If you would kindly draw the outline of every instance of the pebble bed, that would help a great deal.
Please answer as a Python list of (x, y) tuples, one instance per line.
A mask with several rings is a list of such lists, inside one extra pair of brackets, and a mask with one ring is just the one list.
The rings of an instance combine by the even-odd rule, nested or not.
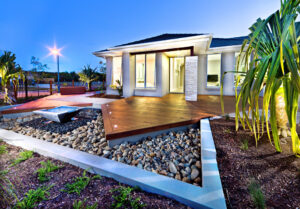
[(125, 142), (110, 148), (105, 138), (105, 133), (102, 116), (100, 110), (89, 108), (83, 110), (75, 116), (75, 120), (61, 124), (42, 118), (38, 115), (34, 115), (12, 119), (3, 119), (0, 124), (0, 128), (14, 131), (18, 133), (72, 148), (131, 165), (150, 171), (174, 178), (194, 185), (201, 186), (201, 170), (200, 153), (201, 148), (200, 139), (200, 130), (192, 128), (185, 131), (170, 132), (159, 135), (153, 138), (148, 137), (135, 144)]

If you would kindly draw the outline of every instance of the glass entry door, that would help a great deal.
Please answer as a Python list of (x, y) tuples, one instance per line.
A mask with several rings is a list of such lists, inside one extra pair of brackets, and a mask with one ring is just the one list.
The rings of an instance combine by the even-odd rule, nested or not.
[(184, 93), (184, 84), (185, 66), (184, 68), (185, 62), (184, 57), (173, 57), (175, 58), (170, 58), (170, 93)]

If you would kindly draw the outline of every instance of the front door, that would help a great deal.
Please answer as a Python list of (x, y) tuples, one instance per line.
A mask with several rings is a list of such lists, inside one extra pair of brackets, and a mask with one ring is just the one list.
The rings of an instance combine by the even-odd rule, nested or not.
[(184, 93), (184, 85), (185, 65), (185, 61), (184, 57), (173, 57), (175, 58), (170, 58), (170, 93)]

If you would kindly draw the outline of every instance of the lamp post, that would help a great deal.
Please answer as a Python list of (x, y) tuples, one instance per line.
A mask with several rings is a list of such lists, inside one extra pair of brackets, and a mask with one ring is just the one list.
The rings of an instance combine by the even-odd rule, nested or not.
[(60, 83), (59, 68), (59, 54), (56, 55), (57, 63), (57, 81), (58, 89), (58, 93), (60, 93)]
[(60, 93), (60, 81), (59, 66), (59, 56), (61, 55), (60, 53), (61, 49), (57, 49), (55, 45), (54, 48), (49, 48), (51, 54), (55, 56), (56, 56), (57, 66), (57, 79), (58, 93)]

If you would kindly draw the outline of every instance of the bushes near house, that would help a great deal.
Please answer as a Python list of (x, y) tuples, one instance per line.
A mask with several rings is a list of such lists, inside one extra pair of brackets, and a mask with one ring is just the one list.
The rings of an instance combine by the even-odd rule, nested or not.
[(22, 162), (27, 160), (32, 157), (33, 157), (33, 152), (31, 151), (25, 151), (20, 153), (18, 158), (14, 160), (14, 162), (10, 165), (13, 166), (14, 166)]
[(59, 166), (54, 164), (49, 160), (45, 161), (47, 162), (44, 161), (40, 163), (43, 166), (37, 170), (36, 173), (38, 173), (38, 179), (40, 182), (44, 182), (49, 180), (51, 178), (48, 175), (49, 173), (59, 169), (60, 167)]
[(87, 186), (91, 180), (97, 179), (101, 179), (101, 177), (100, 175), (96, 175), (91, 178), (86, 175), (86, 171), (84, 171), (82, 175), (83, 176), (77, 177), (75, 178), (73, 183), (68, 183), (65, 185), (66, 189), (61, 191), (64, 191), (70, 194), (71, 193), (75, 193), (79, 195)]
[(47, 199), (46, 197), (50, 195), (49, 191), (53, 186), (54, 185), (49, 185), (51, 186), (40, 187), (35, 190), (29, 190), (25, 195), (25, 196), (22, 201), (18, 201), (15, 207), (16, 208), (25, 209), (35, 208), (37, 203)]
[(254, 180), (252, 180), (248, 186), (249, 192), (251, 196), (255, 206), (259, 209), (266, 209), (265, 198), (261, 189), (258, 183)]
[(7, 153), (7, 149), (5, 145), (0, 145), (0, 155), (5, 154)]
[(136, 188), (126, 187), (122, 186), (118, 186), (120, 187), (110, 190), (110, 191), (113, 195), (114, 202), (112, 204), (112, 208), (130, 208), (137, 209), (145, 207), (146, 205), (140, 202), (141, 197), (134, 199), (131, 194), (132, 191), (136, 190)]
[(83, 201), (79, 200), (75, 200), (73, 204), (73, 209), (95, 209), (99, 206), (98, 205), (97, 203), (91, 204), (93, 205), (89, 205), (85, 202), (88, 200), (84, 199)]

